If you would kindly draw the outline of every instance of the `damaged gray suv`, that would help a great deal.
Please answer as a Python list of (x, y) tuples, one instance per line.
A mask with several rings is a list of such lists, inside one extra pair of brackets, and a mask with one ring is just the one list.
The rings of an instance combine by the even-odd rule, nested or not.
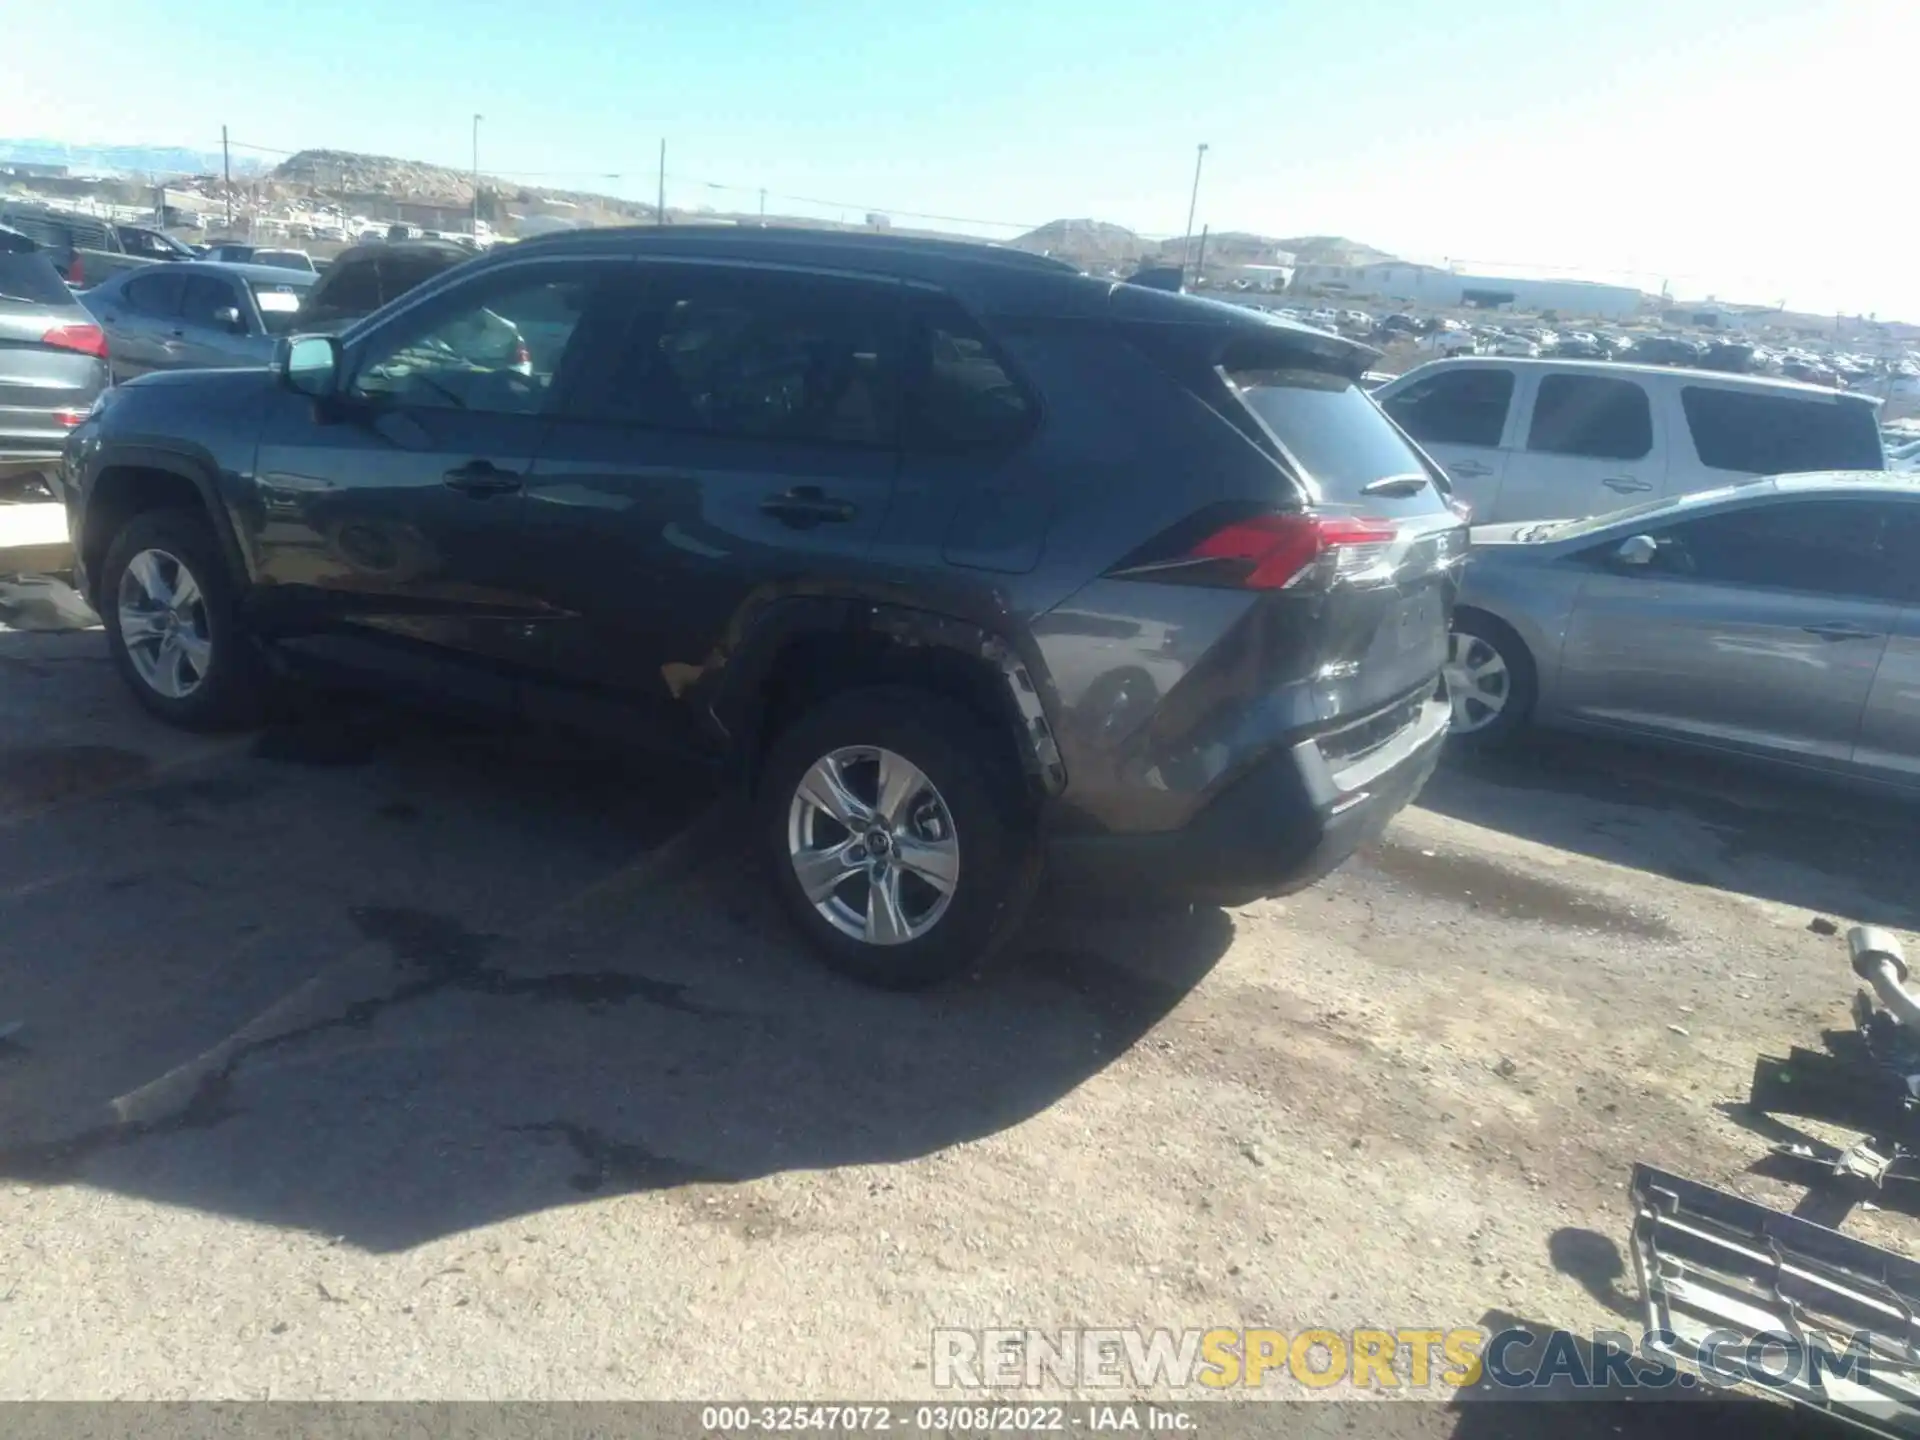
[(1440, 678), (1465, 531), (1434, 468), (1360, 388), (1372, 350), (1248, 310), (1082, 275), (1057, 261), (978, 244), (808, 232), (658, 228), (537, 238), (458, 266), (335, 336), (293, 337), (272, 369), (153, 375), (118, 388), (73, 435), (61, 479), (86, 585), (126, 684), (155, 715), (190, 728), (244, 723), (277, 662), (348, 670), (419, 697), (685, 748), (749, 787), (768, 873), (801, 930), (832, 965), (876, 985), (921, 986), (971, 964), (1007, 936), (1045, 864), (1066, 881), (1231, 903), (1302, 887), (1375, 835), (1428, 777), (1449, 720)]

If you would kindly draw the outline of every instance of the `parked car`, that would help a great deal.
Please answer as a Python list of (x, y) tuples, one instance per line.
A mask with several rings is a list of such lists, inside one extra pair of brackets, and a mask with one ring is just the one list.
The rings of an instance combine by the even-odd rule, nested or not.
[(1888, 467), (1890, 471), (1909, 473), (1920, 471), (1920, 438), (1889, 446), (1887, 451)]
[(173, 262), (200, 258), (197, 250), (159, 230), (135, 225), (119, 224), (114, 229), (125, 253), (147, 260)]
[[(975, 961), (1015, 923), (1042, 854), (1074, 883), (1241, 900), (1306, 885), (1374, 836), (1423, 784), (1443, 739), (1449, 709), (1437, 686), (1465, 533), (1430, 466), (1357, 386), (1372, 350), (1238, 307), (1084, 276), (1057, 260), (963, 242), (804, 231), (667, 227), (560, 234), (470, 260), (339, 335), (295, 337), (273, 368), (148, 377), (120, 387), (73, 438), (63, 480), (84, 590), (102, 614), (115, 666), (156, 716), (192, 728), (242, 721), (260, 699), (259, 643), (299, 663), (356, 666), (416, 695), (686, 746), (750, 789), (754, 842), (798, 927), (833, 965), (877, 985), (926, 984)], [(531, 373), (498, 367), (465, 347), (491, 314), (534, 336)]]
[(441, 241), (380, 242), (350, 248), (336, 256), (319, 282), (308, 295), (301, 316), (301, 329), (311, 332), (338, 331), (474, 257), (464, 249)]
[(256, 248), (248, 260), (251, 264), (306, 274), (310, 276), (317, 274), (317, 268), (307, 251), (298, 249), (274, 248)]
[(1660, 335), (1638, 337), (1633, 343), (1632, 358), (1636, 364), (1694, 366), (1700, 363), (1706, 348), (1703, 344), (1683, 337)]
[(1453, 322), (1447, 322), (1441, 326), (1426, 333), (1416, 343), (1419, 350), (1444, 356), (1471, 355), (1477, 353), (1480, 343), (1478, 339), (1470, 330)]
[(148, 371), (266, 365), (272, 359), (277, 338), (293, 332), (303, 298), (316, 283), (314, 275), (264, 266), (195, 261), (147, 268), (117, 277), (84, 293), (84, 303), (106, 334), (114, 379), (126, 380)]
[(126, 255), (113, 222), (32, 203), (0, 201), (0, 223), (33, 239), (71, 287), (78, 289), (143, 262)]
[(65, 441), (107, 385), (106, 345), (101, 332), (65, 283), (43, 248), (19, 249), (0, 244), (0, 499), (38, 498), (46, 475), (58, 466)]
[(1478, 359), (1428, 361), (1375, 393), (1385, 411), (1442, 465), (1477, 524), (1600, 514), (1645, 499), (1684, 494), (1754, 476), (1800, 471), (1882, 469), (1885, 465), (1874, 400), (1767, 378), (1591, 361)]
[(402, 223), (394, 223), (387, 226), (386, 237), (389, 241), (403, 241), (418, 240), (423, 238), (423, 232), (420, 227)]
[(1885, 475), (1791, 476), (1745, 482), (1589, 520), (1475, 528), (1447, 674), (1456, 732), (1467, 744), (1493, 744), (1532, 724), (1641, 735), (1904, 788), (1920, 787), (1920, 725), (1911, 702), (1911, 676), (1920, 661), (1920, 637), (1901, 614), (1920, 594), (1920, 488)]
[(1528, 336), (1511, 332), (1502, 332), (1492, 337), (1482, 348), (1484, 353), (1497, 356), (1524, 358), (1539, 357), (1541, 347)]

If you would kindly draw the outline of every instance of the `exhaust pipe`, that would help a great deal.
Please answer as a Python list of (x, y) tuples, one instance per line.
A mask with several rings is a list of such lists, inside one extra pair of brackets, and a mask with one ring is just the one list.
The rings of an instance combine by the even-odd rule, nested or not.
[(1874, 926), (1854, 926), (1849, 931), (1847, 940), (1853, 968), (1858, 976), (1868, 982), (1884, 1006), (1906, 1027), (1920, 1036), (1920, 1000), (1904, 987), (1908, 969), (1899, 940), (1889, 930)]

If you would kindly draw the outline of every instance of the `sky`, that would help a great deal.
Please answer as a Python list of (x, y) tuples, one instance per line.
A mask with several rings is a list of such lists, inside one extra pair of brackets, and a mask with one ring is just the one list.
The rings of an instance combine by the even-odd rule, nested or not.
[(259, 0), (92, 0), (82, 54), (61, 26), (7, 24), (30, 0), (0, 0), (7, 80), (0, 88), (0, 136), (218, 147), (222, 124), (253, 153), (310, 148), (361, 150), (466, 168), (477, 110), (484, 173), (651, 199), (663, 137), (670, 206), (753, 210), (764, 186), (770, 213), (962, 217), (970, 233), (1006, 238), (1052, 218), (1092, 216), (1160, 236), (1185, 230), (1198, 144), (1207, 144), (1195, 225), (1280, 235), (1341, 234), (1411, 259), (1629, 280), (1651, 291), (1920, 321), (1919, 208), (1906, 178), (1919, 120), (1920, 3), (1910, 0), (1291, 0), (1187, 6), (1164, 0), (537, 0), (334, 0), (282, 18)]

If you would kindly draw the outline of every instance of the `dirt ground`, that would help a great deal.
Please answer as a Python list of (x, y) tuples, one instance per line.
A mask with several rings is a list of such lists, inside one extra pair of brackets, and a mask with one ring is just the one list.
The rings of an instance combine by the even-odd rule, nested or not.
[[(1755, 1058), (1843, 1023), (1853, 986), (1841, 940), (1810, 931), (1815, 916), (1912, 928), (1916, 811), (1723, 766), (1586, 741), (1546, 741), (1496, 763), (1450, 760), (1384, 843), (1308, 894), (1240, 909), (1150, 913), (1051, 899), (1004, 963), (965, 984), (919, 998), (864, 993), (806, 963), (740, 848), (738, 820), (682, 777), (574, 745), (479, 733), (335, 701), (255, 738), (186, 738), (145, 720), (119, 690), (98, 632), (0, 633), (0, 1021), (22, 1020), (0, 1063), (0, 1398), (927, 1398), (934, 1327), (1465, 1326), (1516, 1319), (1583, 1330), (1634, 1323), (1622, 1258), (1628, 1169), (1641, 1158), (1779, 1205), (1799, 1193), (1750, 1172), (1769, 1136), (1738, 1104)], [(1865, 1213), (1849, 1228), (1905, 1244), (1893, 1216)]]

